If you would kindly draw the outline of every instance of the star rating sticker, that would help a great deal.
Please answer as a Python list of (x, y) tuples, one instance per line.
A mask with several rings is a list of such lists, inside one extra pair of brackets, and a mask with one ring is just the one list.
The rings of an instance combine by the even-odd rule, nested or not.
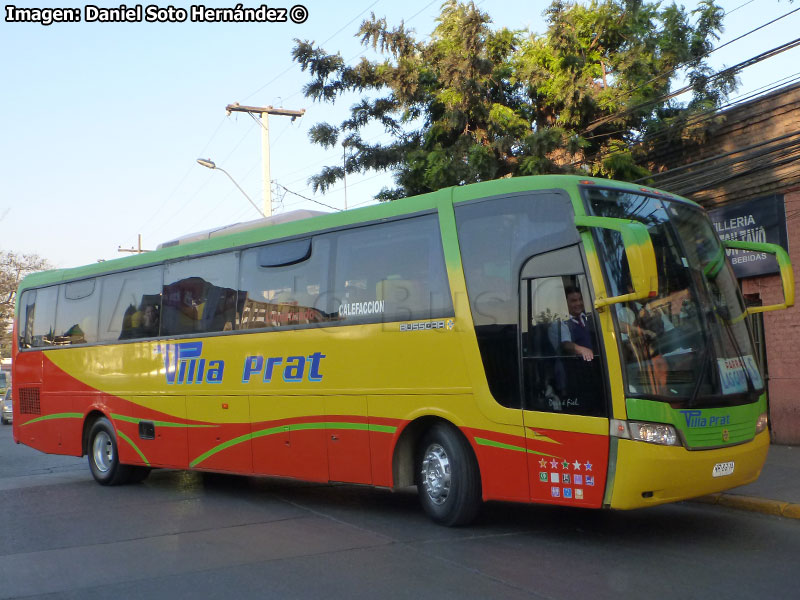
[(562, 463), (562, 466), (564, 470), (568, 469), (570, 463), (565, 459)]
[(591, 463), (587, 461), (585, 464), (585, 470), (588, 471), (592, 471), (592, 463)]
[(555, 459), (553, 459), (550, 463), (551, 467), (555, 469), (556, 468), (558, 467), (558, 461)]
[(576, 460), (573, 464), (573, 468), (576, 470), (580, 470), (581, 468), (581, 464), (580, 462)]
[(540, 468), (546, 468), (547, 464), (547, 460), (543, 458), (539, 461)]

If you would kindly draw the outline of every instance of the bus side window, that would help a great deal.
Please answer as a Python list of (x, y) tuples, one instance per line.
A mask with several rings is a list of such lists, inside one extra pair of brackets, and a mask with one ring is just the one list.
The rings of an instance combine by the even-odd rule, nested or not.
[(102, 291), (100, 308), (99, 341), (104, 342), (155, 337), (159, 336), (159, 326), (161, 306), (161, 295), (163, 279), (163, 267), (156, 266), (103, 276), (101, 280)]
[(239, 310), (236, 329), (278, 328), (315, 324), (331, 320), (327, 294), (331, 243), (329, 236), (316, 236), (312, 239), (292, 240), (248, 249), (242, 252), (238, 284), (239, 294)]
[(99, 284), (98, 286), (95, 278), (60, 285), (59, 297), (55, 325), (55, 344), (60, 345), (66, 345), (97, 342), (98, 336), (98, 317), (100, 297)]
[(39, 348), (53, 346), (55, 338), (55, 321), (58, 292), (58, 286), (43, 288), (25, 293), (23, 300), (25, 304), (22, 305), (25, 312), (25, 329), (21, 347)]
[(237, 292), (236, 288), (238, 265), (238, 253), (234, 252), (225, 253), (178, 261), (166, 265), (162, 298), (161, 335), (175, 335), (223, 331), (232, 330), (236, 317)]
[(33, 339), (34, 321), (37, 292), (36, 290), (28, 290), (23, 293), (20, 302), (19, 342), (19, 348), (21, 349), (33, 347)]
[(453, 308), (445, 265), (437, 215), (425, 215), (336, 233), (336, 255), (334, 292), (339, 319), (347, 323), (371, 323), (439, 318), (453, 316)]

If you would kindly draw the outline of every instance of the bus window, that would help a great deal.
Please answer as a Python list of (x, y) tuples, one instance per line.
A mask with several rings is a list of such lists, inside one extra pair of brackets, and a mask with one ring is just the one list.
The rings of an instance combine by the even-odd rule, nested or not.
[(23, 321), (22, 330), (20, 334), (20, 348), (35, 348), (51, 346), (54, 344), (55, 316), (58, 292), (58, 286), (44, 288), (25, 292), (22, 297), (21, 304), (21, 317)]
[(162, 273), (163, 269), (160, 265), (121, 273), (113, 274), (102, 277), (102, 294), (100, 312), (100, 323), (99, 338), (101, 342), (154, 337), (159, 336), (159, 318), (161, 307)]
[(95, 278), (61, 285), (55, 324), (55, 345), (67, 345), (85, 343), (95, 343), (98, 339), (98, 318), (100, 294)]
[(33, 323), (35, 311), (36, 290), (28, 290), (22, 294), (19, 305), (20, 307), (19, 338), (19, 349), (30, 348), (33, 346)]
[(338, 316), (340, 320), (356, 323), (430, 319), (454, 315), (445, 267), (437, 216), (429, 215), (342, 232), (337, 237), (334, 296), (338, 304)]
[(169, 263), (165, 267), (161, 321), (161, 335), (173, 335), (225, 331), (232, 330), (236, 318), (238, 253), (231, 252)]
[(309, 240), (292, 240), (249, 249), (242, 252), (239, 281), (240, 309), (236, 329), (251, 329), (292, 326), (326, 322), (330, 319), (330, 309), (327, 304), (330, 295), (326, 293), (330, 258), (330, 237), (319, 236)]

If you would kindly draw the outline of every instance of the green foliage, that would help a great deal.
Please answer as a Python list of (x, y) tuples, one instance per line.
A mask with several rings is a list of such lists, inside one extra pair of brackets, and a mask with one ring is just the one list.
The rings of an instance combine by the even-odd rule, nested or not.
[[(306, 41), (297, 40), (292, 57), (312, 76), (304, 91), (308, 98), (331, 103), (350, 91), (363, 96), (340, 125), (318, 124), (310, 130), (310, 141), (330, 148), (343, 139), (351, 150), (345, 167), (328, 167), (310, 180), (316, 190), (325, 191), (347, 173), (376, 169), (394, 172), (396, 188), (382, 190), (377, 199), (386, 200), (499, 177), (551, 173), (576, 172), (629, 180), (649, 174), (637, 164), (635, 152), (646, 141), (674, 136), (701, 140), (703, 131), (690, 117), (719, 106), (736, 84), (734, 75), (713, 76), (704, 60), (722, 28), (723, 11), (710, 0), (705, 0), (690, 14), (682, 7), (641, 0), (591, 0), (581, 3), (556, 0), (543, 12), (548, 28), (544, 34), (490, 28), (491, 18), (473, 4), (446, 0), (429, 41), (420, 41), (403, 24), (393, 29), (373, 15), (361, 24), (358, 34), (363, 44), (382, 54), (384, 60), (372, 62), (364, 58), (354, 66), (346, 65), (340, 54), (332, 55)], [(379, 123), (392, 137), (388, 144), (368, 144), (359, 132), (370, 123)], [(671, 98), (673, 83), (680, 72), (691, 85), (691, 99), (682, 105)]]

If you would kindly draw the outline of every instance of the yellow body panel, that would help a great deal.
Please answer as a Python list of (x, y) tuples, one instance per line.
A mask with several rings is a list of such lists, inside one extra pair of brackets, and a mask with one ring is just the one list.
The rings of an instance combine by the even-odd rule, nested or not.
[[(769, 433), (765, 431), (756, 436), (753, 441), (744, 444), (711, 450), (689, 451), (682, 447), (670, 447), (627, 440), (619, 440), (617, 452), (616, 473), (610, 508), (630, 509), (682, 500), (721, 491), (752, 482), (758, 477), (765, 461), (769, 445)], [(711, 476), (715, 464), (734, 460), (735, 468), (731, 475), (715, 478)]]

